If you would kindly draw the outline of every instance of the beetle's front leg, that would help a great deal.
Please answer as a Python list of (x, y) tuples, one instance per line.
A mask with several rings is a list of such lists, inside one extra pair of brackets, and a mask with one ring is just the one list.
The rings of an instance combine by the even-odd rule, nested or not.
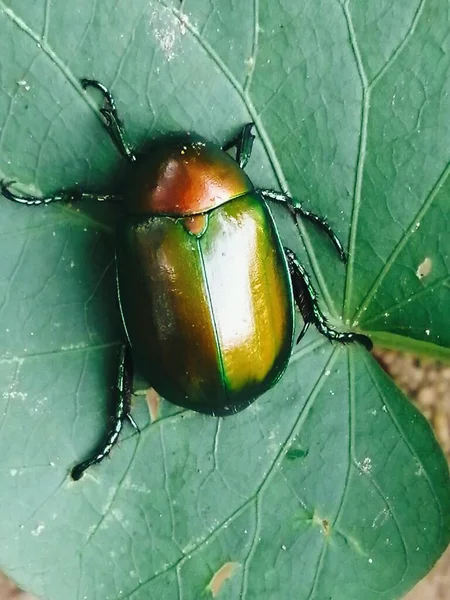
[(39, 197), (25, 194), (21, 194), (11, 191), (11, 184), (15, 182), (3, 182), (0, 183), (1, 193), (8, 199), (15, 202), (29, 206), (35, 206), (43, 204), (48, 204), (54, 202), (76, 202), (84, 200), (109, 201), (122, 201), (121, 197), (116, 195), (106, 194), (100, 195), (75, 191), (61, 191), (49, 196)]
[(261, 195), (264, 199), (282, 204), (288, 208), (296, 222), (297, 215), (305, 218), (321, 228), (328, 236), (338, 252), (342, 261), (346, 263), (347, 259), (346, 254), (341, 242), (325, 219), (305, 209), (300, 202), (285, 194), (273, 190), (259, 189), (255, 191)]
[(113, 96), (105, 86), (96, 80), (86, 79), (81, 79), (81, 85), (85, 90), (89, 87), (93, 87), (99, 90), (103, 95), (105, 105), (99, 110), (105, 120), (104, 124), (106, 129), (112, 140), (122, 155), (131, 162), (136, 162), (136, 156), (131, 147), (126, 140), (122, 122), (119, 117)]
[(134, 428), (139, 432), (138, 428), (130, 413), (132, 391), (133, 373), (133, 366), (130, 347), (127, 345), (123, 345), (120, 350), (117, 382), (116, 386), (117, 398), (117, 403), (112, 426), (104, 442), (99, 448), (91, 457), (75, 466), (71, 472), (72, 479), (79, 480), (82, 476), (85, 470), (91, 466), (102, 461), (110, 453), (112, 448), (117, 441), (125, 419), (128, 419)]
[(350, 332), (339, 332), (330, 327), (317, 302), (317, 295), (304, 268), (298, 260), (293, 251), (288, 248), (284, 248), (292, 281), (294, 297), (297, 306), (303, 317), (305, 324), (297, 340), (297, 344), (305, 333), (310, 323), (314, 324), (319, 331), (331, 341), (337, 341), (342, 343), (359, 342), (365, 346), (370, 351), (373, 345), (370, 339), (366, 335)]
[(252, 122), (245, 125), (239, 134), (229, 142), (223, 146), (223, 150), (226, 151), (236, 146), (236, 161), (243, 170), (247, 164), (251, 155), (255, 137), (252, 133), (252, 128), (254, 127), (254, 123)]

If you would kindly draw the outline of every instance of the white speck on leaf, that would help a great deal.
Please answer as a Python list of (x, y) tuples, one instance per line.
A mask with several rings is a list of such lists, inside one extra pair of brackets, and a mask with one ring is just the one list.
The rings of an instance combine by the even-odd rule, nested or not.
[(123, 514), (121, 510), (117, 509), (113, 509), (112, 512), (113, 515), (117, 520), (119, 522), (123, 521)]
[(418, 467), (416, 471), (415, 470), (415, 475), (419, 477), (423, 477), (425, 474), (425, 472), (422, 464), (418, 462), (417, 461), (417, 465)]
[(361, 473), (366, 474), (370, 473), (372, 469), (372, 462), (370, 458), (371, 457), (365, 457), (362, 462), (358, 462), (357, 465), (360, 470)]
[(373, 521), (372, 526), (372, 528), (381, 527), (379, 526), (385, 525), (384, 524), (389, 516), (389, 511), (387, 508), (383, 508), (376, 516)]
[(9, 390), (2, 393), (2, 395), (3, 399), (8, 400), (21, 400), (23, 401), (27, 399), (28, 394), (26, 393), (21, 392), (17, 391), (14, 384), (10, 386), (9, 385)]
[[(13, 357), (5, 356), (1, 358), (0, 359), (0, 364), (17, 364), (19, 367), (23, 365), (24, 359), (20, 357)], [(3, 395), (4, 398), (7, 399), (7, 396)], [(14, 388), (13, 387), (12, 385), (10, 389)]]
[(28, 91), (31, 89), (29, 84), (28, 84), (26, 80), (21, 80), (16, 83), (20, 86), (23, 87), (24, 87), (25, 90)]
[(43, 523), (39, 523), (39, 525), (33, 530), (31, 530), (31, 534), (36, 537), (40, 535), (45, 528), (45, 526)]
[(150, 16), (150, 22), (155, 37), (168, 62), (170, 62), (177, 56), (176, 51), (177, 42), (179, 35), (183, 36), (186, 32), (186, 24), (189, 22), (187, 16), (183, 15), (182, 19), (177, 19), (170, 10), (165, 8), (161, 9), (159, 8), (153, 10)]
[(77, 344), (72, 344), (65, 346), (61, 346), (61, 351), (68, 351), (72, 350), (81, 349), (87, 347), (87, 344), (83, 342), (81, 342)]

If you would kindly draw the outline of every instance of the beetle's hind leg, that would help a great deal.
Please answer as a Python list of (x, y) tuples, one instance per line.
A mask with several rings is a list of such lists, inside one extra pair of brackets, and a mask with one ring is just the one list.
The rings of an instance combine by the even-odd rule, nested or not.
[(120, 350), (119, 357), (119, 363), (116, 387), (117, 399), (117, 403), (112, 426), (104, 442), (96, 452), (91, 457), (75, 466), (71, 472), (72, 479), (79, 480), (82, 476), (85, 470), (91, 466), (102, 461), (110, 453), (112, 448), (117, 441), (125, 419), (128, 419), (134, 428), (138, 431), (140, 431), (130, 413), (130, 404), (132, 392), (133, 371), (133, 367), (130, 348), (128, 345), (123, 345)]
[(288, 248), (284, 248), (292, 281), (294, 297), (297, 306), (304, 320), (304, 326), (297, 340), (297, 344), (305, 333), (310, 323), (314, 324), (319, 331), (331, 341), (337, 341), (342, 343), (359, 342), (365, 346), (368, 350), (372, 350), (372, 342), (366, 335), (350, 332), (339, 332), (330, 327), (317, 302), (317, 295), (304, 268), (298, 260), (293, 251)]
[(223, 146), (223, 150), (227, 151), (236, 146), (236, 161), (239, 165), (240, 168), (244, 169), (250, 158), (252, 151), (255, 137), (252, 133), (252, 128), (254, 127), (254, 123), (252, 122), (245, 125), (239, 134), (229, 142)]
[(81, 79), (81, 85), (85, 90), (89, 87), (93, 87), (97, 89), (103, 94), (104, 100), (104, 106), (99, 110), (105, 120), (104, 124), (108, 133), (121, 154), (131, 162), (136, 162), (136, 156), (131, 147), (127, 142), (122, 122), (119, 118), (114, 98), (106, 87), (98, 81), (90, 79)]
[(304, 208), (300, 202), (289, 196), (283, 193), (277, 192), (272, 190), (258, 189), (257, 191), (264, 199), (282, 204), (288, 208), (296, 222), (297, 216), (300, 216), (310, 221), (321, 228), (328, 236), (339, 254), (342, 261), (345, 263), (347, 262), (347, 257), (341, 242), (325, 219), (315, 214)]
[(115, 195), (107, 194), (100, 195), (75, 191), (64, 190), (52, 195), (41, 197), (25, 194), (21, 194), (11, 191), (11, 185), (16, 182), (12, 181), (8, 182), (2, 181), (0, 184), (0, 190), (3, 196), (12, 201), (29, 206), (45, 205), (54, 202), (62, 202), (66, 203), (71, 202), (76, 202), (84, 200), (109, 201), (120, 201), (121, 197)]

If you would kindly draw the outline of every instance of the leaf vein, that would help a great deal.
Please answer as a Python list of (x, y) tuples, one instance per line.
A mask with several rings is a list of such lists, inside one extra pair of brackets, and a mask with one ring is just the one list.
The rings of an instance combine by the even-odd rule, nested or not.
[(57, 55), (48, 43), (28, 26), (20, 17), (16, 15), (12, 9), (6, 6), (2, 0), (0, 0), (0, 10), (5, 13), (8, 18), (24, 33), (37, 43), (38, 46), (55, 66), (65, 77), (78, 94), (94, 113), (99, 120), (102, 121), (101, 116), (94, 102), (90, 100), (88, 95), (83, 92), (79, 81), (70, 70)]
[(353, 291), (355, 257), (357, 229), (361, 205), (362, 187), (367, 146), (368, 128), (368, 121), (370, 105), (370, 92), (361, 54), (357, 40), (349, 5), (349, 1), (347, 0), (342, 6), (346, 22), (351, 46), (361, 83), (362, 91), (361, 128), (356, 164), (356, 175), (354, 185), (352, 210), (350, 226), (350, 235), (348, 255), (348, 266), (346, 275), (343, 312), (345, 321), (348, 321), (348, 312)]
[[(259, 509), (260, 500), (265, 489), (272, 479), (275, 473), (275, 469), (279, 464), (291, 442), (305, 420), (314, 401), (325, 382), (327, 378), (325, 373), (332, 370), (332, 366), (336, 360), (341, 349), (336, 346), (333, 350), (321, 373), (306, 400), (304, 405), (285, 440), (281, 445), (279, 450), (272, 464), (255, 492), (254, 496), (256, 501), (257, 512)], [(241, 599), (245, 600), (248, 589), (248, 566), (253, 557), (256, 550), (256, 545), (257, 535), (255, 534), (251, 547), (243, 566), (244, 572), (241, 595)], [(258, 528), (258, 520), (255, 527)]]
[[(384, 313), (391, 313), (406, 305), (416, 299), (421, 298), (426, 295), (434, 292), (441, 287), (447, 287), (448, 283), (450, 283), (450, 275), (447, 276), (435, 281), (428, 287), (419, 289), (418, 291), (403, 300), (383, 309), (383, 312), (377, 314), (364, 321), (364, 327), (366, 330), (366, 326), (380, 318), (386, 314)], [(410, 331), (410, 327), (408, 326), (407, 330)]]
[(257, 56), (259, 36), (259, 0), (253, 0), (254, 12), (254, 28), (253, 35), (252, 54), (249, 60), (249, 69), (244, 85), (244, 92), (247, 92), (251, 85), (255, 68)]
[(423, 12), (426, 0), (420, 0), (419, 5), (414, 15), (410, 26), (403, 39), (383, 66), (373, 78), (369, 85), (370, 90), (374, 88), (395, 62), (409, 42), (417, 27), (417, 25)]
[(449, 162), (436, 183), (431, 190), (422, 206), (413, 218), (388, 258), (375, 280), (372, 286), (368, 291), (352, 320), (357, 321), (364, 310), (366, 310), (381, 284), (389, 272), (395, 261), (411, 237), (417, 230), (416, 224), (421, 222), (424, 217), (450, 174), (450, 162)]

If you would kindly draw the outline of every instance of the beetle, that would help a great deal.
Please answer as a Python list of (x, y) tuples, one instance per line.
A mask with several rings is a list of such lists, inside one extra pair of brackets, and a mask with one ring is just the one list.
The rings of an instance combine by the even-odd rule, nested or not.
[[(125, 213), (118, 226), (116, 250), (117, 290), (127, 342), (121, 347), (116, 388), (117, 400), (113, 425), (97, 452), (71, 470), (72, 479), (78, 480), (87, 468), (106, 457), (116, 442), (126, 418), (137, 429), (130, 412), (134, 364), (160, 395), (176, 405), (214, 416), (227, 416), (245, 409), (280, 379), (287, 367), (295, 340), (295, 305), (303, 317), (303, 327), (297, 339), (298, 344), (311, 323), (330, 340), (344, 343), (358, 341), (370, 350), (373, 345), (366, 336), (352, 332), (339, 332), (329, 325), (318, 304), (315, 290), (304, 268), (291, 249), (283, 246), (268, 202), (282, 203), (296, 220), (300, 215), (321, 227), (330, 239), (343, 261), (347, 259), (341, 243), (325, 220), (303, 208), (300, 202), (283, 193), (255, 188), (244, 171), (251, 154), (254, 139), (252, 123), (247, 124), (239, 135), (222, 148), (194, 134), (182, 133), (162, 137), (151, 143), (144, 153), (137, 155), (128, 144), (113, 96), (103, 84), (93, 79), (82, 79), (82, 87), (99, 89), (103, 97), (101, 112), (106, 130), (119, 150), (131, 164), (122, 199)], [(12, 192), (10, 183), (2, 182), (1, 189), (5, 198), (30, 206), (87, 199), (114, 200), (117, 196), (65, 191), (43, 198)], [(233, 148), (237, 151), (235, 159), (227, 152)]]

